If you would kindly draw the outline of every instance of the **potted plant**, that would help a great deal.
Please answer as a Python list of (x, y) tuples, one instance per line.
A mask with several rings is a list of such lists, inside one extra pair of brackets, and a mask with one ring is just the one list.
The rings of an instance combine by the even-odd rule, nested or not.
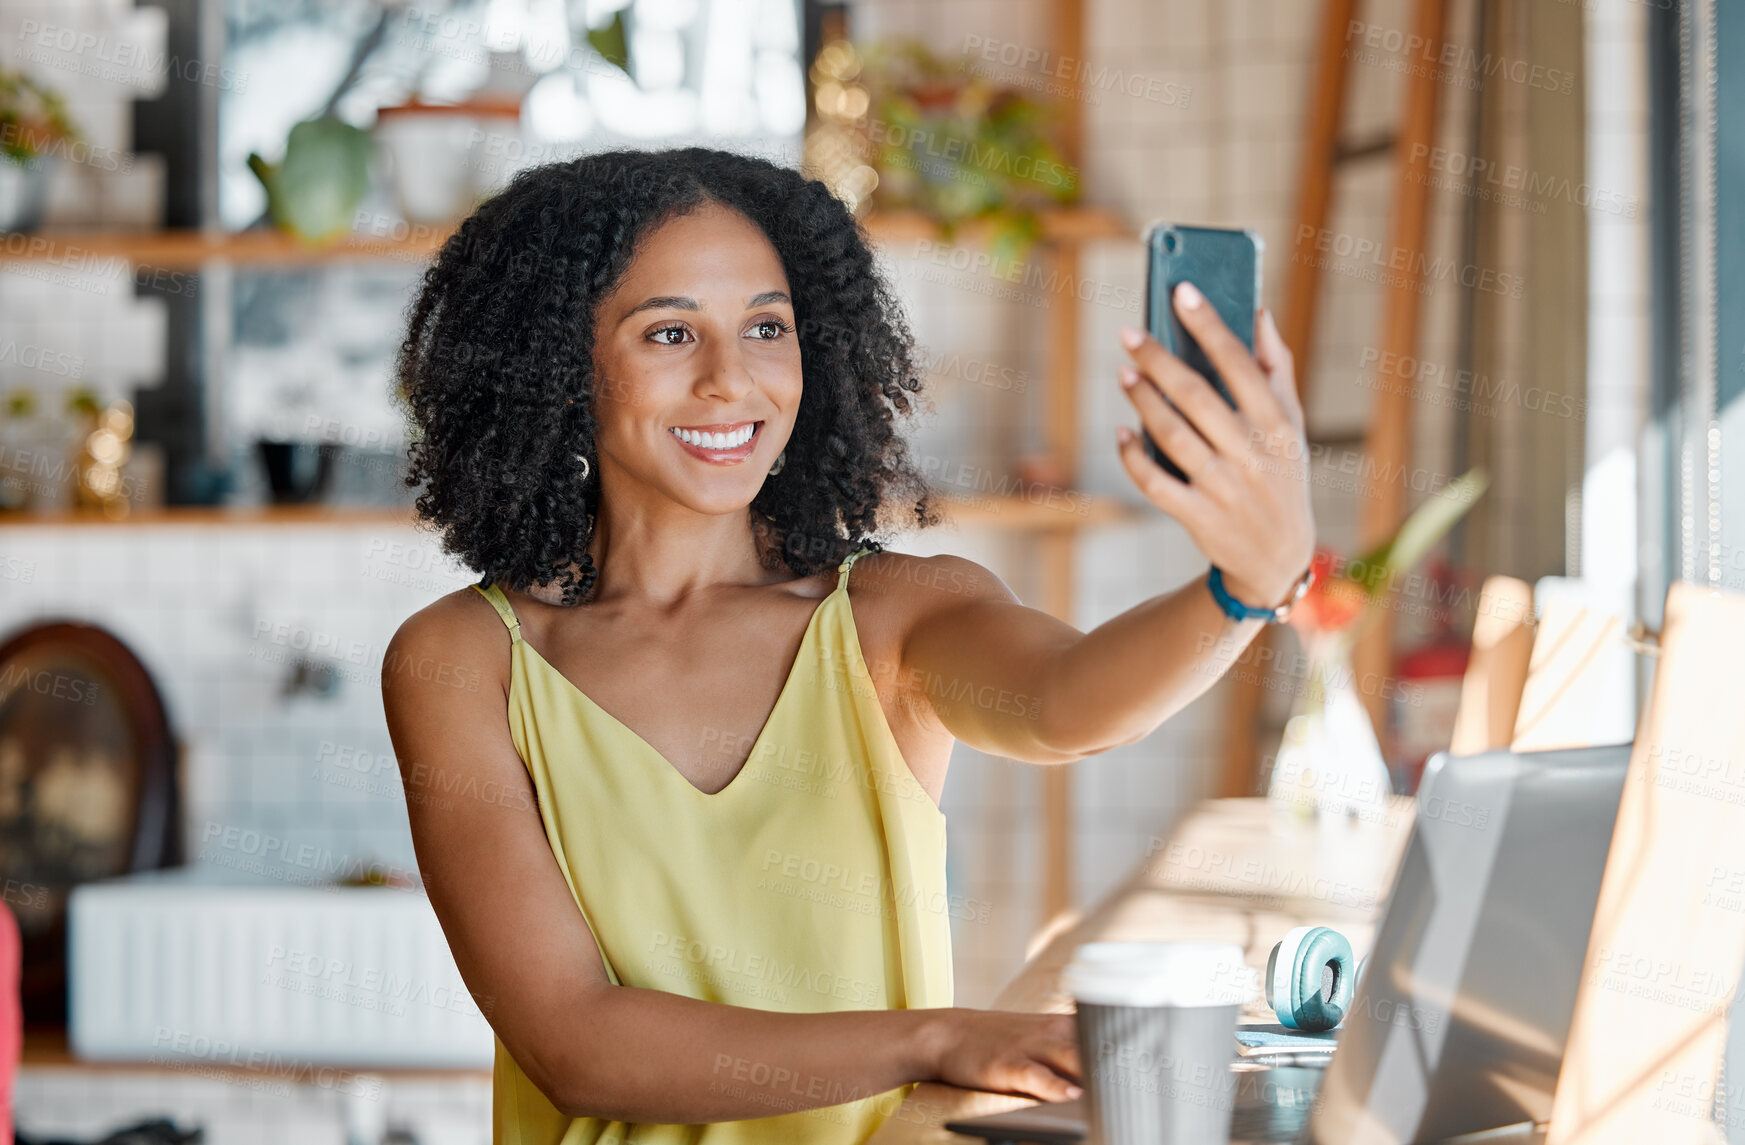
[(877, 177), (871, 199), (884, 209), (916, 209), (934, 218), (949, 233), (964, 222), (985, 221), (993, 223), (995, 251), (1012, 258), (1040, 233), (1039, 211), (1076, 202), (1081, 192), (1079, 176), (1051, 138), (1051, 106), (943, 60), (917, 41), (875, 46), (867, 52), (858, 76), (869, 112), (862, 125), (867, 152)]
[(37, 395), (29, 387), (19, 387), (6, 394), (0, 402), (0, 511), (27, 510), (31, 504), (31, 484), (26, 480), (33, 419), (37, 409)]
[(413, 223), (450, 224), (473, 210), (481, 199), (497, 188), (507, 171), (510, 156), (521, 154), (520, 101), (478, 97), (458, 103), (434, 104), (415, 99), (400, 105), (378, 108), (374, 138), (388, 158), (389, 185), (402, 214)]
[(247, 163), (267, 192), (269, 216), (276, 225), (307, 243), (320, 244), (337, 239), (352, 231), (357, 207), (369, 191), (371, 143), (367, 132), (333, 117), (323, 117), (297, 123), (289, 133), (284, 158), (274, 166), (257, 153), (250, 153)]
[(51, 166), (57, 151), (80, 137), (66, 110), (64, 100), (48, 86), (41, 85), (20, 72), (0, 69), (0, 231), (28, 232), (40, 224)]

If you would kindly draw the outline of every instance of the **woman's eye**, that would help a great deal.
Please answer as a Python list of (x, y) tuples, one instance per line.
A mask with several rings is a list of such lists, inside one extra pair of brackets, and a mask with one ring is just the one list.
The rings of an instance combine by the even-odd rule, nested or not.
[(688, 330), (682, 326), (675, 325), (658, 329), (649, 335), (659, 344), (674, 345), (683, 343), (688, 337)]
[(790, 328), (778, 321), (771, 319), (766, 319), (755, 324), (752, 328), (759, 338), (774, 340), (789, 332)]

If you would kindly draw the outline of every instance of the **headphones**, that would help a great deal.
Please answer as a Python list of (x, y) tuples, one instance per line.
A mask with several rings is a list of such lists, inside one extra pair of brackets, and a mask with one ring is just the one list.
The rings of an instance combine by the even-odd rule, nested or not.
[(1293, 928), (1273, 949), (1268, 960), (1265, 977), (1266, 1000), (1286, 1028), (1308, 1032), (1328, 1031), (1339, 1025), (1351, 1007), (1355, 989), (1367, 961), (1356, 962), (1349, 942), (1341, 933), (1321, 925)]

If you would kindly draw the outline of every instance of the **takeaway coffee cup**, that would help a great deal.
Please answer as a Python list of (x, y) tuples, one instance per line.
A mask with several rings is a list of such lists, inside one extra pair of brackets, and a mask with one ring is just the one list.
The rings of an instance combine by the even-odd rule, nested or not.
[(1230, 1069), (1238, 1011), (1257, 989), (1254, 975), (1235, 944), (1207, 943), (1098, 942), (1079, 947), (1063, 975), (1062, 987), (1076, 1001), (1078, 1041), (1086, 1083), (1091, 1145), (1201, 1145), (1228, 1141), (1237, 1077)]

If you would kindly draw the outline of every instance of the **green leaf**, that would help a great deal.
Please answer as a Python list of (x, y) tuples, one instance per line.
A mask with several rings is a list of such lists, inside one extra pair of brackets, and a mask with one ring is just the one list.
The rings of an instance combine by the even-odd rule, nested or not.
[(300, 122), (290, 132), (284, 160), (275, 169), (251, 155), (249, 164), (268, 189), (270, 213), (275, 222), (307, 241), (319, 242), (351, 230), (355, 211), (369, 189), (369, 163), (372, 147), (369, 133), (336, 119), (327, 118)]
[(27, 163), (45, 153), (52, 153), (56, 144), (83, 141), (83, 136), (69, 115), (65, 99), (53, 88), (36, 82), (19, 72), (0, 69), (0, 153), (22, 163)]
[(587, 32), (586, 37), (589, 44), (601, 57), (621, 70), (628, 71), (629, 51), (622, 9), (613, 14), (611, 21)]
[(69, 412), (91, 415), (100, 413), (101, 405), (94, 391), (88, 387), (81, 386), (70, 390), (66, 396), (66, 407)]
[(1471, 507), (1488, 487), (1488, 477), (1482, 469), (1475, 468), (1457, 478), (1425, 500), (1404, 522), (1391, 540), (1364, 554), (1348, 565), (1347, 574), (1362, 584), (1372, 598), (1387, 590), (1395, 576), (1415, 566)]
[(1008, 209), (992, 211), (987, 217), (993, 220), (994, 228), (990, 245), (996, 265), (1015, 266), (1041, 237), (1041, 224), (1037, 213), (1028, 209)]

